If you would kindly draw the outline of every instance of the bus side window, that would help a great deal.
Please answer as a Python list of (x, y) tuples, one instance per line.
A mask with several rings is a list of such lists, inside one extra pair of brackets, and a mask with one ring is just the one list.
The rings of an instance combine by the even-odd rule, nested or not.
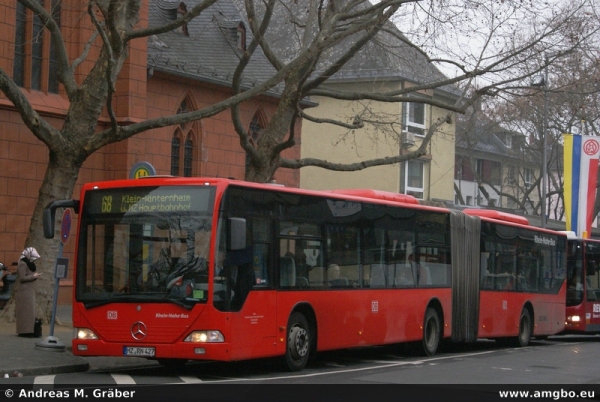
[(280, 257), (279, 269), (280, 287), (294, 287), (295, 285), (296, 274), (294, 257), (290, 256)]
[(256, 282), (255, 285), (260, 286), (269, 286), (267, 265), (267, 261), (266, 256), (268, 255), (269, 245), (267, 244), (256, 244), (256, 242), (253, 246), (252, 265)]
[(254, 272), (255, 286), (269, 286), (271, 283), (269, 258), (271, 247), (271, 241), (270, 237), (271, 229), (271, 224), (268, 219), (260, 218), (254, 218), (251, 220), (252, 230), (252, 268)]
[(309, 273), (309, 286), (312, 288), (320, 288), (324, 286), (324, 269), (321, 265), (316, 267), (312, 268)]
[(370, 288), (386, 288), (386, 274), (385, 270), (386, 268), (384, 264), (371, 264), (370, 279)]

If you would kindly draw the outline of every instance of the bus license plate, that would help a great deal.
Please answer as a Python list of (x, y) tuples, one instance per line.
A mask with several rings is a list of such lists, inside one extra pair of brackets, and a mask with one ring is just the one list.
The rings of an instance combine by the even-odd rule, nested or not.
[(151, 357), (155, 356), (155, 348), (153, 347), (125, 347), (124, 346), (123, 351), (124, 356), (138, 356)]

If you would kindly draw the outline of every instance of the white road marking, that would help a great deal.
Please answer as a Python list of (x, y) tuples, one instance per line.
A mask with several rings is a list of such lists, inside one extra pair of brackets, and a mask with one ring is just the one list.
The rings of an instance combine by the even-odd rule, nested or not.
[(190, 376), (179, 376), (179, 377), (183, 382), (188, 383), (196, 383), (203, 382), (202, 380), (196, 377)]
[(136, 383), (131, 376), (123, 374), (111, 374), (112, 378), (115, 380), (116, 384), (122, 385), (127, 384), (136, 384)]
[[(392, 363), (388, 362), (376, 367), (367, 367), (351, 369), (345, 369), (333, 371), (299, 374), (298, 373), (294, 374), (294, 378), (305, 378), (322, 376), (334, 374), (358, 372), (384, 368), (414, 365), (421, 365), (426, 363), (430, 363), (435, 361), (451, 359), (470, 357), (494, 353), (497, 351), (486, 351), (476, 353), (448, 356), (433, 357), (428, 359), (424, 359), (416, 361), (407, 361)], [(219, 381), (222, 382), (258, 381), (276, 380), (289, 378), (289, 376), (277, 376), (273, 377), (241, 378)]]
[(34, 385), (41, 385), (54, 384), (55, 375), (44, 375), (42, 376), (36, 376), (34, 379)]

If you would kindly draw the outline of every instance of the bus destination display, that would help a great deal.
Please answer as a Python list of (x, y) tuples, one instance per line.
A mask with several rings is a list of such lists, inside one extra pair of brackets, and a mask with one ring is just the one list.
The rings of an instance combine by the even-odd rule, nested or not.
[(87, 210), (93, 214), (116, 213), (147, 213), (196, 212), (209, 210), (209, 202), (212, 192), (209, 188), (198, 188), (166, 186), (165, 187), (114, 189), (107, 191), (100, 190), (88, 193), (86, 197)]

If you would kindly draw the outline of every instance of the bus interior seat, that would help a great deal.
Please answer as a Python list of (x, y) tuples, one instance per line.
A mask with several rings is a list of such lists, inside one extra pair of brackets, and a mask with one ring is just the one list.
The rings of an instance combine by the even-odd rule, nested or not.
[(448, 264), (444, 263), (440, 263), (438, 262), (434, 263), (430, 262), (427, 266), (429, 270), (430, 285), (449, 286), (450, 284), (450, 278), (451, 276), (450, 271), (448, 268)]
[(300, 288), (308, 288), (309, 286), (309, 282), (307, 278), (303, 277), (296, 277), (296, 280), (295, 285)]
[(482, 277), (481, 282), (482, 289), (493, 289), (493, 285), (494, 279), (493, 275), (490, 274), (487, 270)]
[(295, 281), (296, 277), (295, 270), (295, 263), (293, 257), (288, 256), (280, 257), (280, 286), (288, 287), (295, 286)]
[(419, 285), (430, 285), (432, 284), (429, 269), (427, 266), (423, 265), (420, 266), (419, 275)]
[(323, 273), (324, 269), (320, 266), (316, 266), (309, 270), (308, 275), (308, 280), (311, 287), (313, 287), (322, 286), (323, 280)]
[(343, 277), (338, 277), (340, 278), (334, 279), (329, 281), (331, 287), (347, 287), (349, 286), (349, 282), (347, 278)]
[(371, 288), (385, 288), (386, 284), (385, 265), (381, 264), (371, 264), (371, 269), (370, 278), (371, 276), (370, 285)]
[(319, 267), (315, 267), (309, 271), (309, 281), (310, 287), (322, 287), (324, 283), (324, 268), (321, 266), (317, 266)]
[(394, 281), (396, 286), (414, 286), (415, 284), (413, 273), (411, 266), (406, 266), (403, 264), (396, 264), (395, 274)]

